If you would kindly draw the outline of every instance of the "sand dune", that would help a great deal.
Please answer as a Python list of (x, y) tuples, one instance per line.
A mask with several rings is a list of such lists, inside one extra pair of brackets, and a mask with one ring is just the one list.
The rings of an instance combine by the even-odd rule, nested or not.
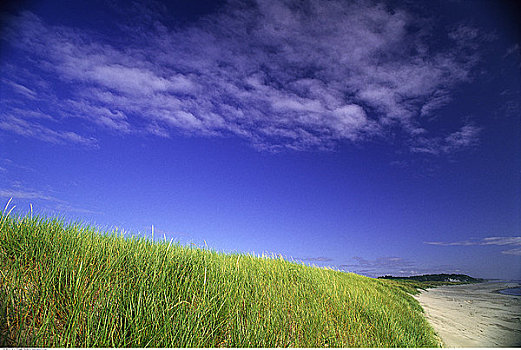
[(427, 318), (441, 339), (445, 347), (514, 347), (521, 346), (521, 296), (511, 296), (499, 294), (496, 290), (519, 286), (517, 283), (486, 282), (477, 284), (450, 286), (446, 286), (430, 289), (416, 296), (425, 311)]

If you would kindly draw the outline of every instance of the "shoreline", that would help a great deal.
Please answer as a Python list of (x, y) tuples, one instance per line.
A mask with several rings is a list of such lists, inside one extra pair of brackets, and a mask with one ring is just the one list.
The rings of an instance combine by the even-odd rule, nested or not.
[(424, 310), (427, 319), (442, 341), (444, 347), (521, 347), (521, 296), (507, 295), (497, 292), (501, 290), (520, 286), (521, 284), (516, 282), (496, 282), (492, 281), (473, 284), (442, 286), (426, 290), (415, 296)]
[(496, 293), (504, 295), (521, 296), (521, 295), (517, 294), (513, 294), (505, 292), (507, 291), (512, 290), (517, 290), (521, 288), (518, 286), (516, 287), (512, 287), (504, 289), (500, 289), (493, 292)]

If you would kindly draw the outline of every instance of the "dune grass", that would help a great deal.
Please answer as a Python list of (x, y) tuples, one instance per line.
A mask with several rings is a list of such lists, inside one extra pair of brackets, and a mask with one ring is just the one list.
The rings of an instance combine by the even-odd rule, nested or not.
[(115, 232), (101, 233), (84, 225), (68, 224), (56, 219), (21, 217), (0, 212), (0, 341), (2, 346), (33, 347), (427, 347), (439, 346), (434, 332), (423, 316), (421, 306), (407, 293), (415, 289), (395, 282), (379, 280), (327, 269), (306, 266), (281, 259), (237, 254), (224, 254), (204, 249), (185, 247), (167, 242), (155, 242), (142, 238), (125, 238)]

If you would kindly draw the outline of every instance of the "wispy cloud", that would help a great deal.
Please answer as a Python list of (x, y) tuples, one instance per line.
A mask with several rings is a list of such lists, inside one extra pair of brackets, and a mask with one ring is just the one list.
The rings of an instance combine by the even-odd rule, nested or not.
[(481, 128), (475, 126), (475, 125), (471, 123), (465, 125), (459, 130), (452, 133), (443, 138), (439, 137), (431, 137), (431, 138), (420, 135), (411, 142), (411, 151), (417, 153), (425, 153), (435, 155), (444, 154), (448, 154), (467, 149), (478, 144)]
[(71, 212), (85, 214), (102, 214), (101, 212), (75, 206), (70, 203), (66, 201), (44, 192), (35, 190), (24, 190), (17, 188), (13, 188), (9, 189), (0, 189), (0, 198), (8, 199), (11, 198), (15, 201), (20, 200), (24, 200), (41, 201), (50, 205), (41, 206), (45, 209), (46, 208), (55, 211), (63, 213), (64, 212)]
[(519, 57), (521, 53), (521, 46), (517, 43), (509, 47), (503, 57), (504, 58), (511, 55), (516, 55)]
[(323, 256), (319, 256), (317, 257), (312, 257), (296, 258), (296, 260), (306, 261), (313, 262), (329, 262), (333, 261), (333, 259), (328, 257)]
[(513, 248), (500, 252), (504, 254), (515, 255), (521, 255), (521, 236), (511, 236), (509, 237), (488, 237), (478, 240), (469, 240), (453, 242), (443, 242), (439, 241), (425, 242), (426, 244), (440, 246), (486, 246), (490, 245), (505, 246), (515, 246)]
[(372, 277), (376, 277), (389, 274), (396, 275), (407, 275), (414, 274), (417, 272), (412, 262), (399, 257), (381, 257), (371, 260), (360, 257), (353, 257), (356, 263), (350, 264), (344, 264), (339, 266), (340, 269), (365, 275)]
[(22, 63), (10, 62), (7, 76), (1, 83), (6, 91), (11, 91), (11, 99), (3, 101), (3, 110), (0, 114), (0, 129), (52, 142), (94, 143), (93, 138), (75, 132), (43, 127), (40, 120), (28, 121), (28, 115), (12, 114), (15, 108), (31, 109), (21, 102), (24, 98), (39, 100), (43, 113), (58, 116), (57, 120), (78, 119), (118, 133), (148, 133), (166, 137), (175, 131), (201, 135), (238, 135), (260, 149), (329, 149), (344, 141), (358, 143), (387, 135), (397, 127), (404, 131), (413, 151), (437, 154), (452, 152), (476, 143), (478, 127), (467, 125), (446, 135), (440, 135), (423, 124), (423, 117), (435, 114), (437, 110), (450, 102), (453, 89), (471, 79), (471, 71), (476, 62), (476, 54), (469, 48), (477, 39), (477, 29), (460, 27), (448, 32), (446, 45), (443, 49), (428, 47), (431, 34), (425, 29), (413, 32), (410, 27), (422, 28), (423, 20), (400, 8), (393, 10), (366, 2), (324, 1), (312, 0), (304, 2), (259, 0), (247, 8), (237, 1), (228, 1), (220, 11), (191, 24), (173, 29), (164, 25), (165, 17), (148, 7), (145, 15), (135, 22), (138, 31), (122, 24), (120, 28), (125, 35), (125, 47), (116, 45), (108, 38), (72, 28), (49, 25), (34, 14), (26, 13), (11, 20), (3, 38), (39, 66), (30, 73), (39, 77), (53, 75), (46, 82), (51, 88), (22, 73)]
[[(13, 115), (0, 115), (0, 130), (8, 131), (23, 136), (36, 138), (45, 141), (53, 143), (75, 143), (91, 147), (96, 147), (97, 143), (96, 139), (92, 137), (85, 137), (75, 132), (71, 131), (56, 130), (46, 126), (39, 122), (27, 120), (26, 118)], [(23, 111), (26, 117), (34, 111)]]
[(36, 95), (36, 92), (30, 89), (23, 85), (19, 84), (16, 83), (7, 79), (2, 79), (2, 83), (6, 84), (13, 88), (14, 91), (20, 94), (29, 99), (34, 99)]
[(462, 127), (461, 130), (452, 133), (446, 137), (442, 146), (442, 150), (448, 153), (457, 150), (461, 150), (476, 144), (478, 140), (478, 136), (481, 130), (481, 129), (473, 125), (469, 124)]
[(0, 189), (0, 197), (8, 198), (25, 199), (36, 199), (48, 201), (58, 202), (62, 202), (62, 201), (52, 196), (50, 196), (39, 191), (26, 191), (14, 189)]
[(0, 166), (6, 172), (14, 171), (15, 170), (18, 172), (22, 171), (23, 172), (35, 172), (35, 169), (32, 168), (25, 165), (22, 165), (8, 158), (4, 158), (0, 157)]
[(419, 266), (412, 261), (400, 257), (392, 256), (390, 257), (380, 257), (373, 260), (360, 257), (353, 257), (356, 263), (340, 265), (338, 269), (357, 273), (372, 277), (377, 277), (385, 275), (402, 276), (407, 276), (434, 273), (461, 273), (461, 270), (453, 266), (448, 265), (430, 266)]

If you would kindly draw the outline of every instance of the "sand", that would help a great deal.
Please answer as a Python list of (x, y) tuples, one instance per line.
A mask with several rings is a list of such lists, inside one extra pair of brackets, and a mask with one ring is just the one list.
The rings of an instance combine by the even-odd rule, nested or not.
[(425, 311), (426, 317), (442, 341), (444, 347), (521, 347), (521, 296), (510, 296), (497, 293), (497, 290), (519, 286), (518, 283), (485, 282), (484, 283), (450, 286), (444, 286), (426, 290), (416, 297)]

